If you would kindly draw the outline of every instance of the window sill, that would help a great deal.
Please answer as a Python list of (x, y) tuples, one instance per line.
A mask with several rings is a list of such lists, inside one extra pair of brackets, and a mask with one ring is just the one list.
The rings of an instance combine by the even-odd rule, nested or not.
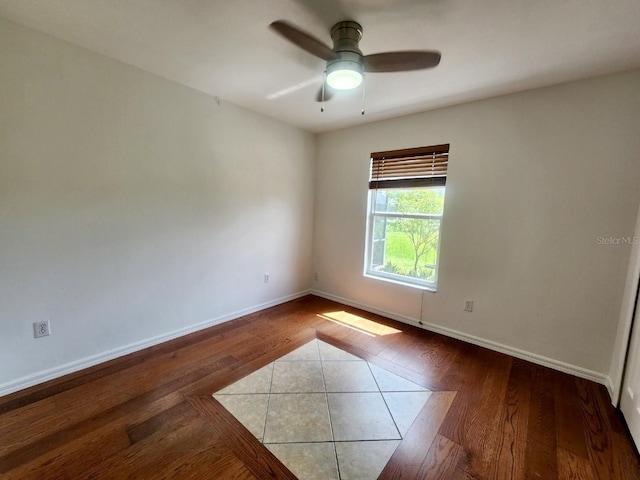
[(373, 274), (366, 271), (363, 275), (368, 278), (395, 284), (425, 291), (436, 293), (437, 291), (437, 285), (430, 285), (415, 283), (413, 283), (406, 281), (381, 275)]

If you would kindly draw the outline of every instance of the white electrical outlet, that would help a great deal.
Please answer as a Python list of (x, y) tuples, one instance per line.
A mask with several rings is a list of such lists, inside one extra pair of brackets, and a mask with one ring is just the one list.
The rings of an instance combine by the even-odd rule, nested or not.
[(269, 273), (265, 273), (264, 276), (264, 283), (266, 284), (270, 283), (270, 277)]
[(314, 281), (318, 281), (319, 279), (318, 274), (316, 271), (314, 274)]
[(471, 312), (473, 309), (473, 300), (465, 300), (464, 309), (466, 311)]
[(38, 338), (50, 335), (51, 333), (49, 319), (44, 321), (36, 322), (33, 323), (34, 331), (34, 338)]

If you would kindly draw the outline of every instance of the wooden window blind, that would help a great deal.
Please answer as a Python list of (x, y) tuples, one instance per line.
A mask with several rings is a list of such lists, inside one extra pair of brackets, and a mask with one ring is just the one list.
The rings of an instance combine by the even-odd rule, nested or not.
[(449, 144), (441, 145), (372, 153), (371, 158), (371, 165), (369, 189), (396, 188), (407, 188), (441, 186), (445, 186), (447, 173), (449, 148)]

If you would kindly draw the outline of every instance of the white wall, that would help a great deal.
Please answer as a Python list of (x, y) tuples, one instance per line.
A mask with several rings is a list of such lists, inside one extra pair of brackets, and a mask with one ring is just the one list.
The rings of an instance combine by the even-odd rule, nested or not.
[[(309, 287), (311, 258), (315, 136), (224, 102), (220, 106), (213, 98), (28, 29), (0, 20), (0, 394), (4, 393), (166, 337), (288, 298), (305, 291)], [(32, 322), (50, 319), (52, 336), (34, 340)], [(262, 274), (269, 272), (271, 282), (265, 286)]]
[[(629, 245), (598, 245), (597, 237), (632, 236), (640, 197), (640, 134), (640, 70), (471, 103), (319, 135), (318, 141), (314, 247), (314, 269), (320, 278), (313, 286), (320, 293), (412, 321), (423, 320), (430, 327), (604, 382), (609, 369), (630, 249)], [(450, 164), (444, 215), (438, 292), (431, 293), (363, 277), (363, 265), (369, 152), (450, 143)], [(463, 312), (464, 299), (474, 299), (474, 312)]]

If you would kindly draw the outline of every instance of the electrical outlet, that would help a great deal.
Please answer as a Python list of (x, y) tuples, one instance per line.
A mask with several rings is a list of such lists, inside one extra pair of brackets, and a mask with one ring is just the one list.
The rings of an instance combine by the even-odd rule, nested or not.
[(38, 338), (50, 335), (51, 333), (49, 320), (44, 320), (46, 321), (35, 322), (33, 323), (34, 331), (34, 338)]
[(472, 312), (473, 308), (473, 300), (465, 300), (464, 309), (465, 311)]
[(318, 281), (319, 279), (318, 274), (316, 271), (314, 274), (314, 281)]
[(264, 276), (264, 283), (266, 284), (270, 283), (270, 277), (269, 273), (265, 273)]

